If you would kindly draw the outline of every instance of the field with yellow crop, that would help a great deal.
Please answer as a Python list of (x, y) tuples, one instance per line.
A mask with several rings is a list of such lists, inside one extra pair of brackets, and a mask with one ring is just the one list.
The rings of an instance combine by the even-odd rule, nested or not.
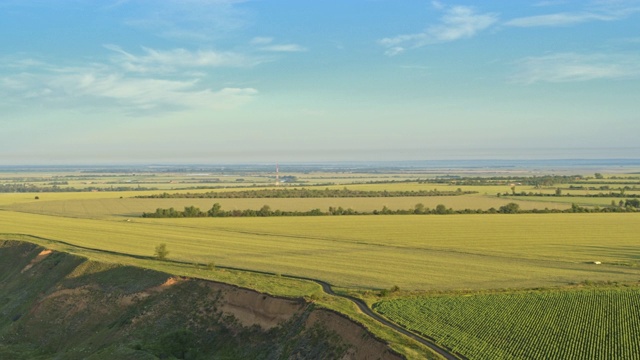
[[(512, 202), (518, 203), (521, 209), (527, 210), (536, 209), (568, 209), (572, 203), (559, 203), (502, 198), (479, 195), (410, 197), (329, 198), (248, 198), (228, 199), (224, 198), (210, 199), (188, 199), (180, 198), (158, 199), (120, 198), (114, 195), (104, 198), (82, 198), (81, 193), (64, 198), (53, 192), (53, 194), (39, 194), (39, 201), (31, 197), (21, 197), (13, 203), (0, 207), (15, 211), (69, 217), (103, 218), (108, 217), (140, 217), (143, 212), (153, 212), (158, 208), (168, 208), (173, 207), (180, 210), (187, 206), (195, 206), (203, 210), (210, 209), (214, 203), (220, 203), (223, 209), (230, 210), (260, 209), (263, 205), (269, 205), (273, 210), (294, 211), (307, 211), (316, 208), (326, 212), (329, 207), (350, 208), (360, 212), (369, 212), (386, 207), (390, 209), (413, 209), (418, 202), (433, 210), (439, 203), (455, 210), (498, 208)], [(102, 193), (86, 193), (91, 194), (104, 194)]]
[[(404, 289), (427, 290), (483, 289), (555, 286), (584, 281), (637, 281), (640, 275), (636, 236), (640, 231), (640, 214), (558, 214), (410, 216), (289, 217), (279, 218), (206, 218), (184, 219), (84, 219), (0, 211), (0, 233), (26, 234), (91, 248), (137, 255), (152, 255), (156, 244), (166, 243), (172, 259), (203, 263), (214, 262), (221, 265), (317, 278), (341, 287), (379, 289), (396, 285)], [(594, 265), (592, 261), (602, 261), (602, 265)]]

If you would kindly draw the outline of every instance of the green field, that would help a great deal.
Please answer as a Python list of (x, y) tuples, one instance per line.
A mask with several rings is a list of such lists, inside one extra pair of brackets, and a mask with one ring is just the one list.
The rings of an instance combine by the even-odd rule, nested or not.
[(640, 289), (630, 288), (524, 292), (411, 298), (385, 301), (375, 305), (374, 309), (396, 322), (427, 336), (434, 338), (447, 347), (472, 359), (640, 359), (640, 324), (638, 320), (640, 316)]
[[(63, 241), (76, 245), (137, 255), (152, 255), (156, 244), (166, 243), (174, 260), (205, 263), (212, 261), (221, 265), (319, 278), (341, 287), (378, 289), (397, 285), (404, 289), (471, 289), (555, 286), (586, 280), (599, 281), (636, 281), (640, 275), (637, 250), (637, 235), (640, 231), (640, 214), (559, 214), (412, 216), (293, 217), (279, 218), (225, 218), (100, 220), (71, 218), (0, 211), (0, 232), (25, 234)], [(604, 262), (597, 266), (590, 263), (595, 260)]]

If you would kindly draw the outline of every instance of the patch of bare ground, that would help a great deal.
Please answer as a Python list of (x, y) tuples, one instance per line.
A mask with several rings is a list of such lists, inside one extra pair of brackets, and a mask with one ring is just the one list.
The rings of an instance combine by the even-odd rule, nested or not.
[(272, 329), (289, 320), (294, 316), (298, 314), (304, 309), (306, 304), (299, 300), (293, 300), (271, 297), (251, 290), (239, 288), (221, 284), (210, 283), (208, 286), (214, 290), (221, 290), (221, 298), (218, 300), (220, 309), (225, 315), (231, 315), (236, 318), (241, 325), (248, 327), (256, 325), (265, 330)]
[(133, 305), (136, 302), (146, 298), (154, 294), (159, 294), (182, 282), (187, 280), (186, 278), (178, 277), (169, 277), (165, 282), (158, 286), (152, 287), (140, 292), (135, 293), (126, 295), (123, 295), (118, 298), (118, 304), (125, 307)]
[(40, 252), (33, 260), (22, 269), (21, 273), (23, 273), (27, 271), (33, 267), (36, 264), (40, 262), (50, 255), (50, 254), (54, 251), (46, 249)]

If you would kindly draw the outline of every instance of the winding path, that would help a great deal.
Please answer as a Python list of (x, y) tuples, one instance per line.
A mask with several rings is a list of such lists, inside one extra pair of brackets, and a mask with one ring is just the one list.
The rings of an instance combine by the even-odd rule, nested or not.
[(282, 277), (300, 280), (312, 281), (320, 285), (325, 293), (330, 295), (347, 299), (354, 303), (359, 308), (361, 312), (388, 327), (411, 338), (428, 347), (446, 359), (451, 360), (466, 360), (466, 358), (459, 354), (455, 355), (432, 341), (408, 330), (390, 321), (376, 313), (372, 309), (368, 307), (366, 303), (360, 299), (347, 295), (338, 294), (333, 291), (330, 284), (321, 280), (309, 278), (283, 274)]
[[(230, 270), (249, 272), (258, 274), (276, 276), (297, 280), (311, 281), (320, 285), (325, 293), (334, 296), (344, 298), (354, 303), (360, 310), (364, 314), (384, 325), (400, 333), (405, 335), (422, 344), (428, 347), (443, 357), (448, 360), (467, 360), (467, 358), (458, 353), (454, 354), (448, 350), (436, 344), (433, 340), (417, 334), (390, 321), (376, 313), (362, 300), (348, 295), (339, 294), (334, 292), (330, 284), (324, 281), (317, 279), (299, 276), (284, 274), (277, 274), (272, 272), (253, 270), (227, 266), (216, 266), (216, 268)], [(157, 257), (137, 255), (82, 246), (62, 241), (24, 234), (3, 234), (6, 235), (16, 235), (20, 237), (29, 237), (73, 247), (90, 251), (147, 260), (157, 260)], [(167, 259), (162, 261), (185, 265), (192, 265), (205, 266), (205, 264), (176, 260), (171, 260)]]

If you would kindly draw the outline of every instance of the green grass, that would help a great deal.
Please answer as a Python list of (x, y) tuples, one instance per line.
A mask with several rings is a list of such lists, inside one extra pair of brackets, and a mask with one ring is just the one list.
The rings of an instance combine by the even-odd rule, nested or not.
[(587, 290), (525, 292), (448, 296), (424, 297), (383, 301), (375, 306), (376, 310), (399, 324), (435, 339), (440, 343), (472, 359), (640, 359), (640, 309), (637, 305), (640, 301), (640, 288), (622, 288), (604, 289), (594, 288)]

